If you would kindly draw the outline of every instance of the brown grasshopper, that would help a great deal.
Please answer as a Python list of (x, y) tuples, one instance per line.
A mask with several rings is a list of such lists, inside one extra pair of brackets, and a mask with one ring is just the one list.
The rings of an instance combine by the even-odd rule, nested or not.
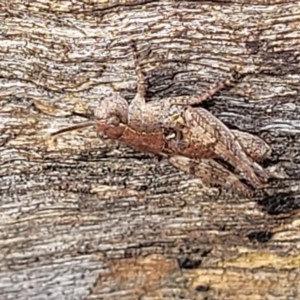
[(207, 100), (213, 95), (231, 82), (231, 78), (213, 87), (202, 95), (184, 96), (163, 99), (158, 102), (145, 103), (145, 86), (144, 77), (139, 64), (136, 48), (134, 47), (134, 58), (137, 77), (137, 93), (129, 106), (125, 99), (118, 95), (104, 99), (100, 103), (94, 114), (94, 122), (90, 122), (57, 131), (53, 135), (73, 129), (95, 125), (100, 137), (116, 140), (140, 151), (165, 156), (175, 166), (185, 171), (193, 174), (208, 182), (218, 184), (235, 189), (246, 196), (251, 196), (251, 189), (242, 183), (237, 175), (229, 171), (222, 161), (232, 166), (255, 188), (261, 188), (265, 186), (268, 180), (268, 175), (257, 162), (263, 159), (270, 151), (268, 145), (258, 137), (236, 130), (230, 130), (219, 120), (206, 110), (202, 108), (195, 108), (191, 106)]

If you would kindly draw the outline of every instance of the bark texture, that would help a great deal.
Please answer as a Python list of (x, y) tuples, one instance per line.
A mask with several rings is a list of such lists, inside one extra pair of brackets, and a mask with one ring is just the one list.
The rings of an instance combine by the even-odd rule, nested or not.
[[(300, 6), (298, 1), (187, 1), (103, 1), (1, 0), (0, 6), (0, 299), (7, 299), (288, 299), (300, 299), (300, 264), (299, 239), (300, 109), (299, 100), (300, 78), (299, 54), (300, 32)], [(261, 136), (272, 147), (272, 155), (263, 164), (273, 178), (268, 188), (258, 192), (253, 199), (244, 199), (230, 191), (202, 184), (200, 180), (177, 170), (166, 161), (134, 151), (117, 143), (99, 140), (93, 128), (69, 132), (51, 139), (49, 134), (59, 128), (84, 120), (73, 114), (93, 110), (101, 98), (111, 91), (119, 93), (130, 102), (136, 91), (136, 78), (129, 44), (133, 40), (143, 54), (142, 65), (147, 81), (147, 97), (149, 101), (158, 101), (164, 97), (201, 93), (217, 82), (224, 79), (237, 65), (245, 76), (234, 86), (223, 90), (204, 106), (231, 128), (236, 128)]]

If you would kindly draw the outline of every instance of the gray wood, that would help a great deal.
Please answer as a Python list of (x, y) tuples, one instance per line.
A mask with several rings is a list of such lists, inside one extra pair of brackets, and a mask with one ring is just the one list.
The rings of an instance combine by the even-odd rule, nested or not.
[[(26, 1), (1, 1), (0, 12), (1, 37), (0, 46), (0, 299), (272, 299), (299, 299), (299, 185), (300, 129), (299, 82), (300, 7), (298, 1), (220, 1), (210, 2), (178, 1), (122, 1), (122, 5), (108, 1)], [(177, 170), (166, 161), (134, 151), (113, 141), (101, 141), (93, 128), (69, 132), (53, 138), (48, 134), (62, 127), (84, 121), (71, 113), (93, 110), (101, 98), (111, 91), (119, 93), (129, 101), (135, 95), (136, 79), (129, 43), (135, 40), (142, 54), (142, 67), (146, 75), (148, 101), (158, 101), (163, 97), (200, 93), (224, 78), (238, 65), (244, 75), (235, 86), (223, 90), (203, 105), (231, 128), (236, 128), (261, 136), (272, 148), (272, 156), (263, 163), (273, 177), (268, 188), (258, 192), (253, 199), (244, 199), (230, 191), (204, 184), (200, 180)]]

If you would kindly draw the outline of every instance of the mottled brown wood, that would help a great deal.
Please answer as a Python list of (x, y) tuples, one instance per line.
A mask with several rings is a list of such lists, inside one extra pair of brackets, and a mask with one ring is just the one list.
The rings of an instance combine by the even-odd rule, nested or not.
[[(300, 7), (297, 1), (187, 1), (102, 1), (40, 1), (11, 0), (0, 2), (0, 267), (0, 299), (7, 299), (183, 299), (299, 299), (299, 235), (300, 113), (299, 98), (300, 76), (299, 57)], [(100, 99), (116, 91), (130, 102), (136, 91), (136, 77), (130, 47), (132, 39), (144, 53), (141, 66), (146, 75), (147, 99), (152, 101), (167, 97), (202, 93), (215, 83), (227, 77), (232, 68), (239, 67), (244, 75), (235, 86), (220, 91), (211, 102), (202, 104), (229, 127), (258, 135), (270, 144), (272, 156), (263, 165), (273, 178), (269, 187), (257, 193), (253, 199), (242, 198), (228, 190), (203, 184), (200, 180), (177, 170), (167, 162), (111, 142), (98, 139), (94, 129), (88, 128), (51, 137), (51, 133), (63, 127), (81, 122), (80, 114), (91, 113)]]

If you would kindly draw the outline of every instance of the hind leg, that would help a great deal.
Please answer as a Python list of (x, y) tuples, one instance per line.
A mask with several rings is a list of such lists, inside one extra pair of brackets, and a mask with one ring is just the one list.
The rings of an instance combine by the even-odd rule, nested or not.
[[(182, 132), (183, 140), (184, 144), (186, 145), (184, 149), (178, 147), (178, 153), (187, 157), (198, 158), (219, 158), (227, 162), (243, 174), (244, 177), (250, 182), (253, 187), (259, 188), (263, 187), (268, 180), (268, 176), (261, 166), (256, 163), (252, 158), (248, 156), (235, 136), (222, 122), (205, 109), (201, 108), (195, 108), (188, 106), (183, 109), (182, 112), (166, 120), (165, 128), (170, 128)], [(176, 139), (173, 143), (173, 148), (176, 148)]]
[(247, 186), (242, 183), (236, 175), (232, 173), (220, 164), (212, 159), (193, 159), (178, 155), (176, 155), (169, 158), (170, 163), (176, 167), (186, 172), (194, 175), (200, 178), (204, 181), (208, 183), (217, 184), (227, 188), (233, 189), (237, 191), (241, 194), (247, 197), (252, 197), (252, 191)]

